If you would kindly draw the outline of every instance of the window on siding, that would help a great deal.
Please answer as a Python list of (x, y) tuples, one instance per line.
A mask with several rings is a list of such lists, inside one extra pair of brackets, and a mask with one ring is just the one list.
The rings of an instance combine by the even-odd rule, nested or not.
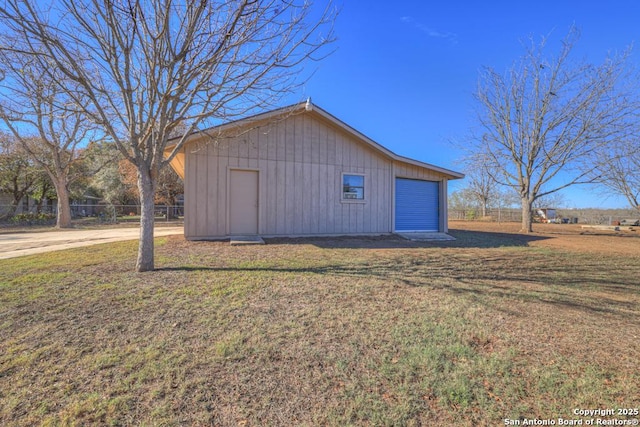
[(343, 174), (343, 190), (342, 198), (345, 200), (364, 200), (364, 175), (348, 174)]

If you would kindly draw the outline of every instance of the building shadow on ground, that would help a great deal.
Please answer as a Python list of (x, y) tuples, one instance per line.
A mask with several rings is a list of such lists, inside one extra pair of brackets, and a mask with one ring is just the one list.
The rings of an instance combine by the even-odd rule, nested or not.
[(394, 234), (377, 236), (352, 236), (318, 237), (282, 238), (264, 238), (266, 244), (294, 244), (313, 245), (321, 248), (332, 249), (344, 248), (349, 249), (382, 249), (431, 248), (488, 248), (511, 247), (527, 247), (530, 242), (548, 239), (553, 237), (531, 234), (502, 233), (473, 231), (451, 229), (448, 234), (452, 236), (457, 240), (449, 241), (438, 240), (430, 241), (411, 241)]

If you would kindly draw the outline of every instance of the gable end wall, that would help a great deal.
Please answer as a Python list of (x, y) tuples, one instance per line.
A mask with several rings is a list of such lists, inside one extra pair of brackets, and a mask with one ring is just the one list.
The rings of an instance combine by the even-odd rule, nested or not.
[[(203, 239), (227, 236), (229, 232), (227, 207), (229, 170), (234, 169), (249, 169), (259, 171), (259, 233), (266, 236), (274, 236), (390, 233), (392, 229), (392, 206), (394, 177), (392, 160), (338, 128), (311, 114), (299, 114), (249, 130), (242, 134), (206, 144), (194, 142), (185, 148), (185, 236), (190, 239)], [(365, 174), (365, 203), (341, 201), (341, 182), (343, 173)]]

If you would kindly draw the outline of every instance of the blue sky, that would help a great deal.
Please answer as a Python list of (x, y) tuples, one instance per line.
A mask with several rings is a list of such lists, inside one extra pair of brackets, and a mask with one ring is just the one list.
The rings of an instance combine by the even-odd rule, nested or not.
[[(461, 156), (448, 141), (464, 139), (473, 125), (474, 113), (473, 95), (481, 67), (490, 66), (500, 71), (505, 70), (523, 53), (522, 41), (531, 36), (549, 35), (552, 40), (559, 40), (566, 35), (571, 25), (575, 24), (581, 31), (582, 35), (574, 51), (574, 58), (600, 63), (609, 51), (619, 51), (640, 40), (640, 1), (517, 1), (432, 1), (370, 1), (344, 0), (335, 30), (337, 37), (335, 53), (316, 65), (317, 70), (305, 86), (303, 96), (311, 96), (313, 102), (398, 154), (457, 170), (456, 160)], [(568, 207), (626, 207), (626, 201), (616, 197), (605, 197), (595, 189), (580, 187), (563, 192)], [(640, 62), (640, 54), (636, 51), (631, 58), (634, 63)], [(453, 188), (464, 186), (459, 181)]]

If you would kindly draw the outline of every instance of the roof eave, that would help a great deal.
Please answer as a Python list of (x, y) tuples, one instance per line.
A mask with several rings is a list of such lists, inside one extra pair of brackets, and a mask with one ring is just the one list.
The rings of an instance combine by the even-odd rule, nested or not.
[(320, 115), (354, 136), (364, 141), (369, 145), (381, 152), (391, 159), (396, 161), (430, 169), (448, 176), (451, 179), (462, 179), (465, 175), (451, 170), (399, 155), (388, 149), (375, 141), (319, 107), (313, 105), (310, 110), (308, 106), (307, 111), (313, 111)]
[[(192, 133), (185, 141), (184, 145), (200, 138), (204, 135), (215, 133), (219, 135), (230, 129), (242, 126), (247, 126), (253, 123), (258, 123), (273, 119), (280, 116), (286, 116), (297, 113), (309, 113), (318, 115), (349, 134), (363, 141), (368, 145), (392, 160), (429, 169), (447, 176), (448, 179), (460, 179), (464, 178), (464, 174), (406, 157), (398, 155), (323, 109), (307, 100), (306, 101), (251, 116), (208, 128), (204, 130)], [(169, 144), (165, 150), (166, 154), (170, 153), (175, 145)]]

